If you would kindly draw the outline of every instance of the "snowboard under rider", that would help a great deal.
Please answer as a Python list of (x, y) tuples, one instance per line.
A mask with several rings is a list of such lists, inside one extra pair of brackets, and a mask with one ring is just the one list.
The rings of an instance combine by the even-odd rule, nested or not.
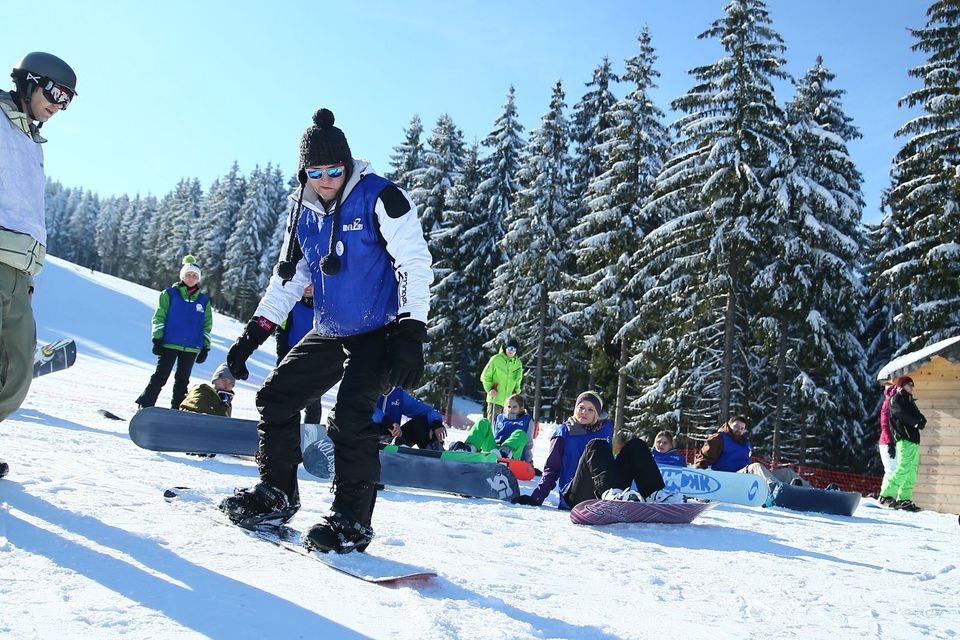
[(414, 203), (400, 187), (375, 173), (367, 162), (354, 158), (342, 130), (334, 126), (334, 113), (320, 108), (300, 140), (299, 190), (290, 196), (293, 202), (279, 262), (254, 316), (228, 352), (227, 364), (238, 379), (247, 378), (246, 360), (299, 301), (308, 283), (314, 286), (313, 329), (291, 349), (257, 393), (259, 446), (256, 457), (261, 482), (221, 501), (220, 508), (240, 526), (289, 521), (300, 507), (296, 468), (301, 461), (300, 412), (339, 382), (336, 404), (327, 419), (328, 433), (335, 445), (334, 497), (330, 513), (305, 533), (305, 545), (321, 551), (346, 552), (365, 549), (373, 537), (372, 518), (380, 474), (379, 447), (383, 426), (371, 420), (377, 400), (387, 386), (415, 388), (424, 370), (423, 352), (432, 278), (431, 259)]
[[(11, 74), (15, 87), (12, 91), (0, 91), (0, 150), (0, 303), (0, 360), (6, 364), (0, 371), (0, 422), (18, 409), (25, 399), (31, 383), (36, 340), (36, 328), (32, 308), (33, 278), (42, 268), (46, 255), (45, 182), (42, 144), (47, 140), (39, 134), (42, 125), (59, 112), (66, 109), (76, 94), (77, 75), (65, 61), (49, 53), (31, 52), (13, 66)], [(0, 478), (10, 470), (6, 462), (0, 461)]]
[(193, 255), (184, 256), (179, 275), (180, 280), (161, 292), (152, 323), (152, 353), (157, 356), (156, 368), (144, 390), (136, 400), (137, 405), (141, 408), (154, 406), (162, 388), (176, 365), (171, 404), (172, 409), (178, 409), (186, 396), (193, 365), (205, 362), (209, 352), (212, 327), (212, 307), (206, 294), (200, 291), (201, 270)]

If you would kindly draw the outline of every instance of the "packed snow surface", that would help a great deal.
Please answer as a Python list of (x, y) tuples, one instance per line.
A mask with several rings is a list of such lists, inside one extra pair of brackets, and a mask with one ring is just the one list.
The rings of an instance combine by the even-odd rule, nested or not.
[[(957, 515), (926, 512), (914, 514), (878, 509), (867, 499), (852, 518), (720, 504), (690, 525), (619, 525), (591, 528), (573, 525), (555, 503), (539, 508), (420, 491), (388, 490), (380, 494), (374, 519), (377, 536), (368, 553), (439, 573), (429, 587), (388, 589), (342, 575), (316, 562), (254, 539), (219, 521), (217, 512), (165, 503), (161, 495), (166, 487), (185, 484), (222, 497), (257, 480), (254, 462), (227, 456), (205, 459), (140, 450), (128, 439), (126, 423), (107, 420), (96, 412), (102, 407), (128, 419), (153, 367), (148, 327), (158, 293), (51, 258), (42, 276), (35, 300), (39, 339), (76, 338), (79, 355), (74, 368), (37, 379), (23, 408), (0, 425), (0, 456), (12, 465), (0, 487), (0, 638), (41, 638), (539, 638), (602, 639), (625, 638), (956, 638), (960, 632), (960, 560)], [(302, 509), (291, 524), (305, 529), (331, 506), (330, 486), (300, 471)], [(275, 356), (270, 342), (251, 361), (251, 380), (238, 386), (236, 416), (255, 418), (254, 394)], [(217, 314), (211, 358), (194, 369), (196, 382), (210, 376), (243, 325)], [(544, 428), (535, 450), (538, 466), (545, 457), (550, 429)], [(169, 383), (158, 404), (169, 403)]]

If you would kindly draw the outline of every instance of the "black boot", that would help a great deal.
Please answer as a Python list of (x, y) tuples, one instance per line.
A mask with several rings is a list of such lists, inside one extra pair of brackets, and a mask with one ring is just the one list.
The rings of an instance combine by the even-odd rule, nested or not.
[(323, 521), (315, 525), (307, 532), (304, 543), (309, 548), (323, 552), (334, 551), (338, 553), (348, 553), (355, 550), (363, 552), (374, 536), (371, 524), (372, 512), (376, 501), (377, 487), (375, 483), (359, 481), (349, 482), (338, 480), (335, 484), (336, 493), (330, 514), (325, 517)]
[(271, 525), (279, 525), (287, 522), (296, 514), (300, 506), (298, 494), (294, 496), (295, 502), (292, 503), (285, 492), (262, 481), (250, 489), (238, 489), (233, 496), (223, 499), (219, 505), (219, 509), (225, 513), (234, 523), (246, 528), (251, 528), (262, 524)]
[(0, 478), (1, 478), (5, 477), (8, 473), (9, 471), (9, 467), (7, 463), (1, 460), (0, 461)]

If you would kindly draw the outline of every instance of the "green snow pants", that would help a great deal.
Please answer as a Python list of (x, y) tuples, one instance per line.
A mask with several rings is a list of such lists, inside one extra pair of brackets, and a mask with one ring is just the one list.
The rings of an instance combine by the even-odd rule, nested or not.
[(897, 500), (911, 500), (913, 488), (917, 477), (920, 458), (919, 445), (905, 440), (901, 440), (896, 442), (896, 453), (897, 467), (893, 474), (885, 485), (881, 487), (880, 497), (891, 497)]
[(36, 330), (29, 292), (30, 279), (27, 274), (4, 263), (0, 263), (0, 422), (20, 407), (26, 396), (32, 380), (34, 356), (36, 347)]
[(503, 446), (509, 447), (513, 452), (512, 458), (520, 460), (528, 440), (528, 436), (525, 431), (521, 430), (514, 431), (505, 441), (497, 445), (495, 441), (490, 421), (482, 417), (469, 431), (464, 441), (475, 446), (482, 452), (489, 452)]

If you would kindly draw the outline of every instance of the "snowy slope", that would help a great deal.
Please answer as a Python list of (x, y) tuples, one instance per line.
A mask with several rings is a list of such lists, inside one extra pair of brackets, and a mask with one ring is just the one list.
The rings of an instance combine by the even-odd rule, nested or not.
[[(436, 570), (441, 576), (431, 588), (388, 590), (343, 576), (315, 562), (255, 540), (196, 511), (164, 503), (160, 493), (169, 485), (189, 485), (222, 495), (255, 481), (254, 463), (226, 456), (207, 460), (140, 450), (128, 440), (125, 424), (106, 420), (95, 412), (101, 406), (127, 418), (152, 369), (148, 328), (157, 292), (50, 259), (35, 298), (39, 337), (46, 342), (65, 335), (77, 339), (80, 351), (74, 368), (36, 380), (22, 410), (0, 425), (0, 456), (11, 463), (11, 474), (0, 485), (0, 637), (20, 638), (649, 638), (955, 638), (960, 632), (960, 558), (956, 515), (929, 513), (907, 514), (862, 506), (853, 519), (721, 505), (689, 526), (621, 525), (602, 528), (579, 528), (555, 508), (534, 508), (420, 492), (383, 492), (373, 521), (378, 535), (369, 553)], [(328, 484), (301, 473), (302, 510), (292, 523), (305, 528), (318, 519), (332, 502)], [(215, 320), (215, 348), (206, 364), (195, 368), (197, 381), (211, 374), (242, 325), (218, 315)], [(253, 358), (253, 381), (239, 386), (237, 416), (254, 418), (253, 393), (274, 358), (271, 347)], [(535, 452), (539, 462), (546, 453), (545, 428)]]

